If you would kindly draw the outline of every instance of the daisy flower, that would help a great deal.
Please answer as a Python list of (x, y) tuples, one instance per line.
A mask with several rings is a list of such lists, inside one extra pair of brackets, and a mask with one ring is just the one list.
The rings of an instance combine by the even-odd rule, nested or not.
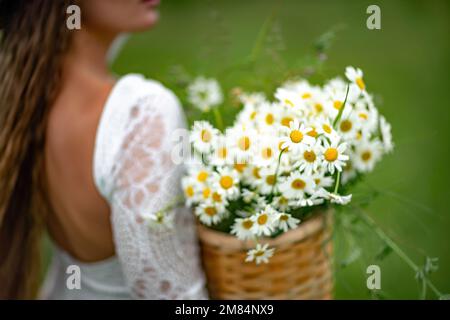
[(364, 140), (356, 145), (354, 155), (355, 153), (353, 160), (355, 168), (359, 171), (368, 172), (372, 171), (376, 163), (381, 158), (382, 154), (382, 145), (380, 141), (378, 140), (367, 141), (369, 140)]
[(209, 151), (212, 149), (216, 142), (219, 131), (212, 126), (211, 124), (206, 121), (195, 121), (190, 136), (190, 141), (193, 145), (194, 149), (201, 153), (211, 152)]
[(213, 184), (214, 189), (219, 191), (218, 192), (224, 195), (228, 199), (235, 199), (239, 194), (239, 187), (238, 189), (239, 180), (238, 173), (234, 170), (230, 168), (226, 167), (222, 167), (217, 169), (218, 172), (214, 173), (213, 178), (214, 183)]
[(196, 179), (190, 176), (186, 176), (185, 178), (184, 176), (181, 182), (184, 194), (186, 201), (186, 205), (189, 207), (194, 203), (198, 201), (198, 190), (197, 183)]
[(277, 218), (276, 223), (277, 223), (277, 227), (286, 232), (290, 229), (294, 229), (300, 222), (300, 220), (293, 217), (289, 214), (285, 213), (280, 213)]
[(363, 80), (363, 73), (361, 69), (348, 66), (347, 68), (346, 66), (345, 74), (348, 80), (357, 85), (360, 90), (363, 91), (365, 90), (365, 84)]
[(258, 242), (255, 249), (252, 249), (248, 251), (247, 256), (245, 262), (250, 262), (255, 261), (257, 265), (258, 264), (262, 263), (260, 262), (268, 263), (269, 259), (269, 258), (273, 256), (274, 250), (273, 248), (268, 249), (268, 244), (266, 244), (262, 246)]
[[(320, 168), (318, 168), (318, 170), (312, 174), (312, 178), (314, 181), (316, 185), (316, 187), (321, 188), (327, 188), (332, 186), (333, 184), (334, 186), (334, 181), (333, 177), (325, 175), (325, 170)], [(344, 168), (344, 172), (347, 167), (347, 164)]]
[(233, 149), (234, 155), (239, 163), (248, 163), (252, 158), (254, 154), (254, 150), (256, 145), (257, 134), (255, 130), (242, 125), (243, 126), (237, 126), (230, 128), (226, 131), (226, 135), (230, 145)]
[(265, 236), (270, 236), (273, 231), (274, 225), (274, 221), (278, 213), (268, 204), (263, 210), (256, 214), (251, 216), (251, 218), (254, 223), (252, 227), (252, 232), (258, 236), (264, 235)]
[(394, 145), (392, 141), (391, 126), (386, 120), (383, 116), (380, 116), (380, 128), (382, 140), (385, 152), (390, 152), (394, 149)]
[(143, 214), (141, 216), (142, 218), (147, 224), (151, 229), (159, 231), (165, 230), (173, 228), (174, 221), (174, 217), (173, 214), (166, 214), (161, 211), (155, 212), (157, 213)]
[(216, 140), (215, 145), (211, 148), (213, 148), (213, 150), (209, 158), (209, 161), (211, 165), (218, 166), (229, 165), (233, 163), (234, 155), (233, 157), (233, 152), (232, 148), (229, 147), (227, 139), (223, 135), (219, 135)]
[(304, 171), (306, 174), (310, 175), (317, 170), (321, 163), (320, 154), (320, 142), (316, 142), (316, 143), (310, 146), (306, 146), (304, 150), (299, 155), (300, 159), (298, 161), (297, 165), (299, 165), (299, 169), (300, 171)]
[(272, 191), (272, 190), (276, 191), (277, 189), (277, 179), (275, 175), (276, 171), (276, 164), (272, 164), (259, 170), (260, 179), (255, 181), (254, 185), (258, 188), (260, 193), (264, 195), (269, 195)]
[(208, 112), (211, 108), (220, 104), (223, 102), (223, 95), (219, 84), (216, 80), (211, 78), (207, 78), (200, 76), (195, 79), (187, 88), (188, 94), (187, 98), (190, 103), (197, 108), (204, 112)]
[(321, 147), (322, 167), (327, 169), (331, 174), (334, 174), (335, 170), (342, 171), (342, 167), (346, 164), (345, 163), (349, 158), (347, 155), (343, 154), (347, 147), (347, 143), (339, 143), (339, 139), (333, 139), (330, 145), (329, 141), (324, 139), (323, 143), (325, 144)]
[(300, 199), (305, 197), (305, 193), (312, 194), (314, 193), (315, 184), (310, 175), (301, 174), (297, 171), (293, 171), (288, 177), (284, 179), (279, 188), (283, 196), (288, 199)]
[(278, 138), (268, 135), (264, 135), (259, 138), (255, 150), (257, 152), (254, 158), (254, 164), (257, 166), (266, 166), (272, 163), (277, 162), (278, 157), (280, 152), (278, 148)]
[(289, 128), (281, 128), (284, 135), (280, 140), (282, 143), (281, 148), (283, 149), (287, 148), (290, 152), (297, 153), (303, 151), (304, 147), (313, 143), (314, 143), (314, 138), (313, 138), (307, 134), (312, 128), (306, 128), (303, 123), (301, 125), (298, 120), (299, 119), (295, 119), (290, 123)]
[(263, 130), (267, 128), (272, 128), (277, 124), (279, 116), (279, 110), (271, 104), (267, 102), (267, 103), (262, 104), (258, 114), (256, 118), (255, 119), (258, 124), (261, 128)]
[(296, 93), (291, 90), (284, 88), (278, 88), (275, 94), (275, 98), (279, 101), (282, 106), (289, 108), (294, 108), (299, 106), (300, 102), (300, 98)]
[(195, 210), (195, 213), (199, 218), (202, 223), (208, 226), (210, 226), (219, 223), (222, 219), (225, 212), (225, 207), (212, 202), (213, 201), (206, 201), (198, 206)]
[(254, 223), (252, 219), (250, 218), (237, 218), (234, 223), (231, 229), (231, 234), (235, 234), (237, 238), (241, 240), (245, 240), (254, 238), (255, 234), (252, 232)]
[(351, 194), (346, 196), (342, 196), (336, 193), (333, 193), (328, 191), (323, 188), (322, 188), (318, 190), (317, 194), (324, 198), (325, 199), (330, 200), (331, 203), (335, 203), (337, 204), (344, 205), (348, 204), (351, 200), (352, 196)]

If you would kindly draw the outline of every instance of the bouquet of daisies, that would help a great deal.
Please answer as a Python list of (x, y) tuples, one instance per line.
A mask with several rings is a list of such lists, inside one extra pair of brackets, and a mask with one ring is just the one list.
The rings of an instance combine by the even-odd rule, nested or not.
[[(362, 70), (347, 66), (345, 74), (346, 80), (338, 77), (330, 80), (322, 86), (311, 85), (307, 80), (289, 81), (276, 90), (274, 99), (270, 100), (260, 93), (241, 94), (239, 98), (243, 106), (233, 125), (222, 132), (206, 121), (195, 121), (189, 134), (194, 156), (182, 183), (187, 205), (192, 207), (200, 222), (209, 227), (229, 233), (242, 240), (255, 240), (255, 248), (248, 251), (246, 261), (267, 262), (275, 250), (258, 242), (263, 237), (274, 237), (295, 228), (320, 207), (332, 205), (345, 205), (351, 201), (351, 194), (342, 194), (338, 191), (363, 174), (371, 171), (382, 156), (393, 149), (390, 126), (374, 105), (373, 97), (366, 91)], [(188, 87), (188, 98), (202, 110), (208, 110), (223, 102), (219, 84), (213, 79), (199, 78)]]

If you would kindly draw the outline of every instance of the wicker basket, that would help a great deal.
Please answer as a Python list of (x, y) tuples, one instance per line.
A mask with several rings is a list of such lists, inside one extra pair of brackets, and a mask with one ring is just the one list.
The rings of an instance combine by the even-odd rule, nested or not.
[(333, 281), (331, 263), (332, 244), (330, 240), (331, 232), (331, 213), (322, 213), (304, 222), (297, 228), (281, 235), (274, 239), (265, 239), (261, 241), (276, 249), (274, 256), (270, 259), (268, 264), (257, 264), (245, 262), (247, 249), (255, 247), (253, 242), (243, 242), (230, 235), (210, 229), (198, 224), (203, 263), (207, 278), (209, 294), (212, 299), (332, 299)]

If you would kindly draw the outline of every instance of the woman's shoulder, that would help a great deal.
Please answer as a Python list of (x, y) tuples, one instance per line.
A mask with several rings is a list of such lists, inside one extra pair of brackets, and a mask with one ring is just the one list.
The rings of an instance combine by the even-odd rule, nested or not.
[(178, 106), (179, 102), (174, 93), (160, 82), (152, 79), (147, 78), (140, 74), (127, 74), (120, 78), (112, 90), (110, 100), (115, 100), (116, 103), (125, 107), (128, 105), (133, 105), (129, 102), (146, 101), (148, 103), (158, 104), (163, 102), (169, 106)]
[[(131, 137), (142, 134), (143, 128), (154, 125), (152, 119), (158, 118), (173, 129), (180, 128), (185, 126), (184, 116), (179, 101), (173, 92), (157, 81), (146, 78), (139, 74), (128, 74), (120, 78), (114, 86), (105, 104), (98, 126), (94, 154), (94, 177), (96, 184), (102, 195), (108, 198), (112, 187), (110, 179), (121, 152), (125, 150), (124, 146)], [(156, 130), (152, 130), (152, 135), (157, 134)]]

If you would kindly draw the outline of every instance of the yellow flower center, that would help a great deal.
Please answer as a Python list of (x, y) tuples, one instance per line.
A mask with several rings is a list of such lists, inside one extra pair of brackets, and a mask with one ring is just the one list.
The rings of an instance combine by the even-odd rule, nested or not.
[(222, 176), (220, 180), (220, 184), (222, 188), (227, 189), (231, 188), (233, 185), (233, 181), (232, 177), (228, 176)]
[(205, 213), (209, 216), (213, 216), (217, 214), (217, 210), (213, 207), (206, 207), (204, 210)]
[(332, 130), (330, 126), (326, 124), (323, 124), (322, 127), (325, 132), (329, 134), (333, 131)]
[(367, 120), (368, 119), (368, 115), (365, 113), (360, 113), (359, 116), (361, 119)]
[(188, 186), (185, 190), (185, 192), (189, 197), (193, 197), (194, 195), (194, 188), (192, 186)]
[(216, 192), (214, 192), (212, 196), (212, 199), (216, 202), (221, 202), (222, 200), (222, 198), (220, 194)]
[(270, 159), (272, 156), (273, 152), (271, 148), (269, 147), (262, 149), (262, 157), (265, 159)]
[(314, 151), (305, 151), (303, 155), (305, 160), (308, 162), (313, 163), (316, 159), (316, 153), (315, 155)]
[(313, 96), (309, 93), (304, 93), (302, 96), (303, 99), (308, 99), (312, 97)]
[(258, 179), (262, 178), (261, 177), (259, 173), (259, 169), (258, 167), (254, 167), (252, 171), (253, 176)]
[(255, 112), (254, 110), (250, 115), (250, 119), (253, 120), (254, 120), (257, 114), (256, 110)]
[(355, 79), (357, 80), (355, 81), (358, 86), (361, 90), (364, 90), (365, 88), (365, 84), (362, 78), (359, 77)]
[(291, 121), (293, 121), (293, 118), (291, 117), (284, 117), (283, 119), (282, 117), (281, 124), (284, 126), (289, 127)]
[(263, 250), (259, 250), (254, 253), (255, 257), (259, 257), (263, 256), (265, 252)]
[(267, 223), (268, 219), (268, 218), (267, 214), (264, 213), (262, 214), (257, 218), (257, 222), (259, 225), (263, 225)]
[(338, 157), (338, 153), (337, 149), (333, 148), (328, 148), (325, 152), (325, 158), (328, 162), (332, 162), (336, 160)]
[(211, 132), (205, 129), (204, 128), (201, 132), (201, 140), (206, 143), (210, 142), (212, 137), (211, 133), (209, 133)]
[(362, 153), (361, 156), (362, 160), (366, 162), (370, 160), (372, 157), (372, 153), (370, 151), (366, 151)]
[(340, 130), (343, 132), (347, 132), (351, 130), (353, 125), (352, 126), (352, 122), (348, 120), (343, 120), (340, 125)]
[(319, 135), (318, 134), (314, 128), (308, 132), (307, 133), (308, 136), (315, 138)]
[(247, 219), (243, 221), (242, 224), (243, 228), (248, 230), (253, 226), (253, 222), (249, 219)]
[(280, 150), (284, 150), (288, 151), (288, 147), (287, 147), (283, 149), (282, 147), (284, 142), (279, 142), (278, 147), (279, 150), (282, 151)]
[(314, 179), (315, 184), (318, 185), (320, 184), (321, 180), (320, 178), (315, 178), (317, 179)]
[(226, 147), (222, 147), (218, 149), (217, 154), (218, 152), (218, 157), (222, 158), (223, 159), (227, 157), (227, 152), (228, 152)]
[(334, 102), (334, 108), (338, 110), (340, 110), (342, 106), (343, 102), (342, 104), (342, 101), (336, 100)]
[(197, 177), (197, 178), (199, 182), (205, 182), (207, 180), (208, 176), (208, 172), (204, 171), (200, 171)]
[(286, 99), (284, 100), (285, 104), (289, 105), (290, 107), (294, 107), (294, 105), (292, 101), (288, 99)]
[(266, 183), (269, 185), (274, 185), (275, 181), (275, 175), (268, 175), (266, 178)]
[(250, 148), (250, 138), (248, 136), (244, 136), (240, 138), (238, 142), (238, 145), (241, 150), (246, 151)]
[(292, 130), (290, 134), (290, 138), (292, 142), (296, 143), (300, 143), (303, 139), (303, 134), (298, 130)]
[(293, 189), (300, 190), (305, 188), (306, 184), (302, 179), (296, 179), (292, 181), (291, 186)]
[(315, 110), (317, 113), (321, 113), (323, 111), (323, 107), (322, 104), (318, 103), (317, 102), (314, 106)]
[(272, 125), (274, 121), (274, 116), (271, 114), (267, 114), (265, 118), (265, 120), (268, 125)]
[(243, 172), (246, 167), (246, 164), (242, 164), (238, 163), (239, 164), (234, 164), (234, 169), (241, 173)]
[(203, 191), (203, 198), (207, 199), (210, 195), (211, 191), (211, 189), (209, 188), (205, 188)]
[(288, 216), (284, 214), (285, 215), (281, 215), (279, 219), (283, 221), (287, 221), (289, 217)]

